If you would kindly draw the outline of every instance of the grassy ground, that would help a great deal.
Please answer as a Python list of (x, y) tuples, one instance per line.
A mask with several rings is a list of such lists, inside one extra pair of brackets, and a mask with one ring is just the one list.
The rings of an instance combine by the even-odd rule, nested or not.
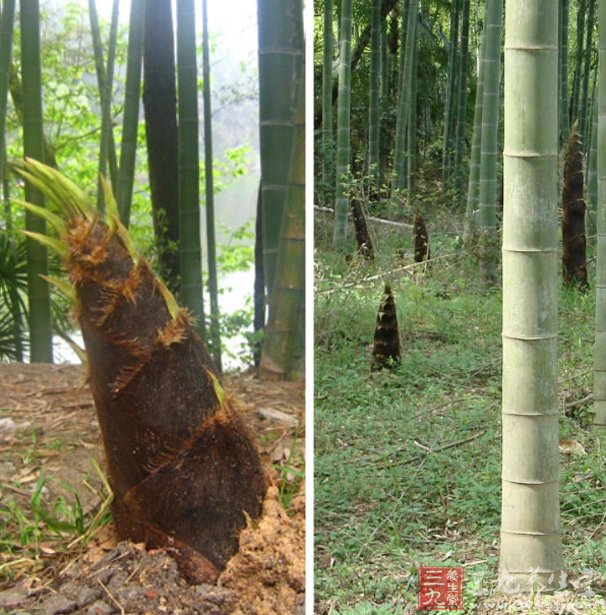
[[(382, 296), (383, 278), (365, 281), (368, 277), (412, 262), (410, 233), (374, 228), (380, 258), (370, 264), (332, 252), (321, 224), (316, 234), (315, 357), (315, 563), (317, 612), (334, 614), (409, 613), (417, 604), (416, 574), (419, 565), (465, 566), (464, 613), (478, 613), (493, 599), (498, 562), (500, 502), (501, 288), (483, 289), (474, 264), (459, 250), (455, 221), (443, 220), (441, 233), (429, 228), (432, 256), (453, 255), (436, 261), (429, 272), (402, 271), (391, 274), (404, 357), (398, 370), (370, 373), (369, 366), (376, 311)], [(606, 595), (606, 450), (586, 428), (591, 420), (591, 401), (583, 400), (591, 391), (594, 294), (560, 291), (559, 347), (560, 401), (562, 409), (561, 438), (578, 442), (587, 453), (561, 454), (561, 508), (567, 577), (566, 599), (586, 613), (606, 613), (599, 594)], [(484, 612), (545, 612), (537, 601), (519, 611), (513, 602), (498, 607), (496, 602)], [(399, 246), (407, 252), (399, 261), (392, 257)]]

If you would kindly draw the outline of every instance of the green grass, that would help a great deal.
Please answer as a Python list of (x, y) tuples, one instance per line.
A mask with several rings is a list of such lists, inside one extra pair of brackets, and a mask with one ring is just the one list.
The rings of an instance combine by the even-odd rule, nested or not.
[[(16, 575), (28, 574), (42, 569), (44, 558), (59, 554), (74, 547), (86, 545), (98, 530), (110, 521), (111, 490), (105, 476), (96, 462), (92, 462), (103, 486), (103, 493), (97, 493), (99, 504), (86, 514), (83, 510), (81, 500), (77, 491), (68, 485), (63, 485), (70, 495), (57, 497), (51, 502), (46, 495), (46, 477), (41, 469), (31, 495), (25, 504), (22, 498), (9, 497), (4, 499), (0, 511), (0, 583), (9, 581)], [(24, 486), (17, 483), (12, 486), (25, 493)]]
[[(323, 249), (321, 232), (316, 256), (315, 339), (315, 563), (317, 612), (338, 614), (403, 613), (417, 602), (416, 570), (420, 565), (465, 566), (465, 612), (472, 613), (483, 596), (494, 592), (498, 562), (500, 503), (501, 289), (485, 290), (464, 253), (435, 263), (428, 273), (412, 275), (407, 271), (391, 276), (402, 343), (402, 364), (396, 371), (369, 372), (376, 311), (382, 295), (382, 279), (352, 285), (385, 269), (393, 269), (413, 260), (407, 254), (402, 262), (393, 261), (390, 256), (404, 239), (394, 236), (381, 238), (379, 262), (369, 264)], [(572, 417), (561, 416), (562, 437), (577, 439), (589, 453), (583, 457), (562, 456), (561, 506), (566, 565), (573, 581), (590, 568), (603, 581), (592, 590), (606, 592), (606, 555), (604, 545), (606, 482), (606, 453), (587, 428), (591, 420), (590, 404), (584, 403)], [(591, 393), (594, 295), (562, 290), (560, 305), (560, 399), (562, 407)], [(454, 233), (430, 237), (433, 255), (456, 252), (457, 239)]]

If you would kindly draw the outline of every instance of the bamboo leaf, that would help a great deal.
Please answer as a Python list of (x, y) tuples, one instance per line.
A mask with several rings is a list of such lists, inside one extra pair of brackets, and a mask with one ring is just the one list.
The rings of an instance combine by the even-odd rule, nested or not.
[(51, 276), (41, 275), (42, 279), (43, 279), (48, 283), (56, 288), (65, 296), (71, 301), (74, 302), (76, 301), (76, 293), (73, 286), (68, 282), (62, 279)]
[(172, 318), (175, 319), (181, 314), (181, 310), (175, 298), (166, 285), (159, 279), (157, 279), (158, 288), (161, 294), (165, 301), (168, 310)]
[(25, 209), (42, 218), (47, 222), (61, 235), (65, 234), (67, 231), (67, 226), (63, 220), (57, 215), (52, 212), (48, 209), (19, 199), (11, 199), (11, 202), (16, 205)]
[(100, 181), (103, 192), (105, 206), (107, 214), (106, 217), (106, 222), (115, 218), (119, 219), (119, 215), (117, 203), (115, 198), (111, 187), (109, 183), (104, 175), (100, 175)]
[(63, 259), (67, 259), (68, 255), (68, 249), (66, 245), (59, 240), (40, 233), (23, 230), (23, 234), (44, 246), (54, 251)]
[(218, 378), (208, 369), (204, 368), (207, 375), (211, 381), (214, 391), (221, 408), (223, 408), (225, 404), (226, 397), (225, 392)]

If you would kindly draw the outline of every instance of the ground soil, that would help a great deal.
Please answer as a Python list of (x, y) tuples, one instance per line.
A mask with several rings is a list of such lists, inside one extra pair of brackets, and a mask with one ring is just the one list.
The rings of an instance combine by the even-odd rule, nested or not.
[(111, 613), (153, 614), (157, 613), (262, 614), (295, 614), (304, 612), (304, 495), (301, 481), (304, 465), (304, 387), (300, 384), (262, 384), (250, 372), (225, 377), (225, 389), (232, 393), (237, 409), (258, 437), (262, 456), (270, 468), (274, 483), (266, 498), (263, 517), (241, 533), (239, 550), (215, 585), (189, 585), (180, 577), (173, 559), (163, 550), (148, 552), (140, 545), (116, 540), (111, 523), (94, 530), (85, 542), (69, 531), (52, 533), (32, 508), (32, 496), (39, 491), (42, 506), (59, 517), (78, 502), (82, 509), (81, 517), (88, 522), (109, 503), (96, 463), (102, 471), (104, 457), (93, 403), (81, 366), (0, 364), (0, 512), (5, 528), (0, 534), (0, 613), (57, 615), (61, 613), (84, 613), (92, 615)]

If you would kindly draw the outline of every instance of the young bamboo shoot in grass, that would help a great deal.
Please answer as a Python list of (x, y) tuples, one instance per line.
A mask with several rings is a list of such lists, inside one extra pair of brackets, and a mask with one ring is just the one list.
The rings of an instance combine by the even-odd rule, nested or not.
[(114, 493), (113, 514), (118, 536), (170, 549), (188, 581), (214, 580), (238, 548), (238, 535), (249, 517), (254, 519), (260, 516), (268, 482), (255, 444), (224, 392), (209, 353), (197, 334), (188, 313), (179, 307), (169, 290), (155, 277), (145, 260), (137, 256), (126, 230), (120, 223), (111, 189), (104, 181), (107, 215), (102, 219), (80, 191), (57, 172), (32, 160), (16, 164), (16, 171), (42, 191), (67, 228), (57, 239), (64, 247), (64, 262), (76, 294), (76, 314), (83, 333), (89, 368), (89, 383), (93, 394), (107, 458), (109, 480)]
[(583, 150), (576, 122), (570, 135), (565, 155), (562, 196), (562, 239), (563, 251), (562, 258), (564, 283), (569, 286), (576, 286), (580, 289), (585, 291), (588, 287), (586, 253), (586, 243), (585, 222), (586, 206), (583, 193), (584, 188), (583, 173)]
[(395, 303), (390, 284), (385, 284), (384, 296), (378, 311), (374, 337), (373, 351), (371, 365), (371, 370), (376, 371), (386, 367), (391, 368), (395, 367), (400, 361), (400, 342)]
[(428, 234), (425, 221), (421, 213), (417, 210), (414, 221), (414, 256), (415, 262), (422, 262), (430, 259), (430, 251), (429, 247)]

